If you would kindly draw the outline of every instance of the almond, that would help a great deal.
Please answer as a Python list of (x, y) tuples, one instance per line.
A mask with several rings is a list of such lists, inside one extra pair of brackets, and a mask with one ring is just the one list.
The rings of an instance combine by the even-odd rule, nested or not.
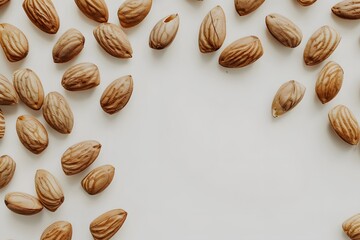
[(8, 155), (4, 155), (0, 157), (0, 189), (3, 188), (8, 185), (11, 180), (12, 179), (16, 169), (16, 164), (14, 160), (9, 156)]
[(146, 15), (147, 16), (151, 9), (152, 4), (152, 0), (125, 0), (120, 6), (118, 10), (118, 16), (121, 26), (125, 28), (129, 28), (135, 26), (145, 19)]
[(332, 28), (328, 26), (323, 26), (316, 31), (310, 38), (305, 48), (304, 53), (304, 61), (306, 65), (312, 66), (320, 63), (329, 57), (334, 51), (337, 47), (341, 40), (341, 36)]
[(305, 86), (298, 82), (293, 80), (291, 80), (281, 85), (274, 98), (272, 104), (272, 114), (274, 118), (278, 117), (284, 114), (292, 109), (302, 100), (306, 90)]
[(6, 126), (5, 123), (5, 118), (3, 113), (1, 109), (0, 110), (0, 139), (2, 139), (4, 137), (5, 133)]
[(72, 224), (66, 221), (56, 221), (45, 229), (42, 234), (40, 238), (40, 240), (71, 240), (72, 238)]
[(109, 186), (113, 179), (114, 175), (115, 169), (113, 166), (109, 165), (104, 165), (94, 169), (89, 173), (88, 173), (82, 181), (81, 184), (84, 190), (91, 195), (94, 195), (99, 193), (103, 191)]
[(117, 113), (119, 111), (125, 107), (129, 100), (132, 94), (133, 90), (133, 80), (131, 75), (127, 75), (119, 78), (110, 83), (103, 93), (100, 100), (100, 104), (102, 108), (106, 113), (111, 114)]
[(60, 21), (56, 10), (54, 5), (53, 4), (52, 0), (24, 0), (23, 5), (22, 5), (24, 10), (31, 22), (41, 30), (47, 33), (51, 34), (55, 34), (58, 30), (60, 25)]
[(231, 68), (241, 68), (253, 63), (259, 59), (263, 54), (263, 50), (261, 42), (259, 38), (255, 36), (249, 36), (247, 37), (241, 38), (235, 41), (225, 48), (221, 54), (219, 58), (219, 64), (224, 67)]
[(0, 0), (0, 7), (4, 5), (9, 2), (11, 1), (9, 0)]
[(226, 19), (225, 14), (222, 8), (218, 5), (211, 10), (204, 18), (200, 27), (198, 40), (200, 52), (205, 53), (213, 52), (218, 50), (222, 45), (225, 39), (226, 35)]
[(48, 134), (46, 130), (42, 124), (34, 117), (29, 115), (22, 115), (24, 116), (19, 116), (16, 123), (16, 129), (19, 139), (24, 146), (30, 151), (35, 154), (39, 154), (45, 150), (47, 148), (48, 144)]
[(351, 240), (359, 240), (360, 238), (360, 214), (357, 214), (353, 216), (345, 221), (342, 225), (343, 230)]
[(28, 41), (25, 35), (21, 30), (11, 24), (3, 23), (1, 24), (0, 25), (0, 43), (7, 59), (11, 62), (15, 62), (19, 61), (23, 59), (28, 55), (29, 47)]
[(54, 129), (60, 133), (67, 134), (71, 133), (74, 123), (73, 114), (71, 110), (69, 105), (64, 97), (60, 93), (56, 92), (50, 92), (46, 97), (44, 103), (42, 110), (43, 110), (43, 115), (47, 123)]
[(332, 127), (339, 137), (343, 139), (346, 142), (352, 145), (354, 145), (358, 144), (360, 135), (360, 130), (359, 125), (355, 117), (352, 113), (346, 106), (342, 105), (338, 105), (330, 110), (328, 114), (328, 116), (330, 123)]
[(234, 0), (235, 6), (235, 8), (239, 15), (242, 16), (246, 15), (254, 11), (260, 7), (265, 1), (266, 0)]
[(179, 26), (179, 18), (178, 14), (172, 14), (160, 20), (153, 28), (150, 34), (149, 41), (149, 46), (154, 49), (163, 49), (170, 45), (172, 43), (176, 36)]
[(13, 81), (14, 87), (18, 95), (23, 103), (24, 103), (29, 107), (35, 110), (39, 110), (42, 107), (44, 99), (44, 92), (42, 84), (38, 76), (35, 72), (30, 69), (24, 68), (25, 69), (20, 69), (14, 72), (13, 77)]
[(73, 145), (66, 150), (62, 156), (61, 161), (63, 171), (67, 175), (73, 175), (79, 173), (84, 170), (94, 162), (97, 158), (99, 154), (101, 149), (101, 145), (98, 141), (89, 140), (88, 141), (84, 141)]
[(316, 2), (318, 0), (297, 0), (299, 4), (301, 4), (303, 6), (309, 6)]
[(282, 44), (287, 47), (294, 48), (296, 47), (301, 43), (302, 39), (302, 33), (298, 26), (295, 25), (292, 21), (285, 17), (279, 14), (271, 14), (266, 17), (266, 25), (269, 31), (275, 39), (276, 39)]
[(360, 0), (343, 0), (332, 7), (332, 12), (337, 16), (341, 18), (348, 19), (360, 19)]
[(109, 211), (101, 215), (92, 221), (90, 225), (90, 231), (92, 235), (95, 240), (108, 240), (112, 238), (122, 226), (125, 221), (127, 216), (127, 212), (121, 209), (115, 209), (110, 211)]
[(8, 105), (17, 104), (19, 100), (19, 98), (13, 86), (9, 80), (4, 76), (0, 74), (0, 105)]
[(68, 30), (67, 30), (59, 39), (54, 46), (52, 51), (53, 61), (56, 63), (62, 63), (70, 61), (72, 59), (80, 53), (84, 47), (85, 42), (85, 38), (80, 31), (77, 30), (73, 28), (72, 28)]
[(94, 29), (93, 34), (95, 38), (99, 44), (106, 52), (115, 57), (120, 58), (131, 58), (133, 53), (131, 45), (126, 35), (122, 29), (118, 26), (114, 24), (108, 23), (103, 23)]
[(63, 87), (67, 90), (72, 91), (80, 91), (90, 89), (95, 87), (99, 85), (100, 83), (100, 73), (98, 68), (95, 64), (91, 63), (81, 63), (73, 66), (66, 70), (62, 78), (62, 82), (61, 83)]
[(10, 210), (18, 214), (25, 215), (33, 215), (40, 212), (43, 208), (43, 207), (38, 199), (30, 194), (18, 192), (12, 192), (5, 195), (5, 204), (9, 210)]
[(75, 0), (76, 5), (77, 5), (81, 12), (91, 19), (98, 22), (103, 23), (108, 21), (108, 8), (104, 0)]

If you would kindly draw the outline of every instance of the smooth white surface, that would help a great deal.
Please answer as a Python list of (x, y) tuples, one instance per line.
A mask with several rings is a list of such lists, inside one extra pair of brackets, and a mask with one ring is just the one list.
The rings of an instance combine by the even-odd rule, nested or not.
[[(341, 229), (342, 221), (360, 211), (360, 147), (349, 146), (334, 134), (329, 126), (327, 115), (329, 109), (338, 104), (346, 104), (360, 120), (360, 74), (359, 21), (342, 20), (332, 15), (330, 9), (338, 0), (319, 1), (311, 7), (302, 7), (294, 0), (268, 0), (255, 12), (245, 17), (238, 16), (231, 1), (211, 0), (154, 0), (153, 7), (146, 20), (133, 29), (126, 30), (134, 50), (133, 59), (121, 60), (111, 57), (98, 46), (91, 32), (97, 23), (86, 18), (71, 0), (62, 1), (54, 0), (61, 22), (60, 31), (54, 36), (43, 33), (30, 22), (22, 9), (20, 0), (12, 0), (10, 4), (0, 9), (0, 22), (8, 22), (22, 29), (28, 38), (30, 46), (29, 56), (20, 63), (9, 63), (0, 53), (0, 73), (11, 79), (12, 72), (21, 67), (31, 68), (40, 76), (46, 92), (59, 91), (67, 98), (74, 112), (75, 122), (73, 132), (68, 136), (57, 133), (46, 124), (40, 112), (32, 111), (24, 105), (2, 107), (6, 117), (6, 136), (0, 143), (0, 153), (12, 156), (18, 164), (12, 183), (0, 191), (0, 200), (7, 192), (20, 191), (35, 194), (33, 178), (37, 169), (45, 168), (57, 177), (64, 189), (66, 201), (54, 214), (44, 209), (40, 214), (28, 217), (14, 214), (0, 203), (0, 239), (38, 239), (45, 227), (57, 220), (67, 220), (73, 224), (73, 239), (91, 239), (88, 224), (100, 214), (114, 208), (124, 208), (128, 213), (128, 219), (113, 239), (206, 240), (229, 239), (314, 240), (323, 239), (332, 240), (347, 239)], [(305, 66), (302, 59), (303, 50), (310, 35), (325, 23), (333, 27), (343, 36), (340, 45), (329, 59), (338, 62), (345, 71), (344, 84), (338, 96), (328, 104), (322, 106), (314, 91), (316, 78), (324, 63), (314, 67)], [(236, 39), (255, 34), (261, 39), (265, 53), (261, 59), (249, 67), (233, 70), (221, 68), (216, 62), (221, 50)], [(219, 3), (227, 15), (227, 35), (224, 45), (217, 53), (205, 55), (199, 53), (197, 42), (199, 25), (207, 12)], [(97, 139), (103, 146), (99, 158), (91, 167), (80, 174), (70, 177), (65, 176), (60, 165), (61, 154), (71, 145), (85, 139)], [(16, 117), (23, 114), (34, 114), (49, 130), (50, 146), (39, 156), (33, 155), (20, 144), (15, 129)], [(64, 91), (60, 83), (63, 72), (71, 65), (89, 60), (100, 67), (102, 83), (96, 89), (80, 93)], [(105, 114), (99, 106), (99, 99), (103, 91), (112, 80), (130, 73), (134, 79), (134, 91), (129, 103), (121, 112), (112, 116)], [(282, 14), (293, 20), (303, 30), (304, 40), (297, 49), (284, 48), (268, 33), (264, 21), (266, 15), (274, 12)], [(304, 99), (295, 109), (279, 119), (272, 119), (270, 108), (273, 96), (282, 83), (293, 78), (308, 87)], [(79, 29), (86, 38), (85, 48), (77, 58), (65, 64), (53, 64), (51, 50), (60, 35), (71, 27)], [(180, 13), (180, 26), (178, 35), (170, 47), (161, 52), (148, 48), (148, 35), (158, 20), (171, 13)], [(114, 181), (104, 192), (96, 196), (88, 196), (79, 185), (81, 180), (91, 169), (104, 164), (113, 164), (116, 168)], [(116, 14), (121, 1), (109, 0), (110, 22), (119, 24)]]

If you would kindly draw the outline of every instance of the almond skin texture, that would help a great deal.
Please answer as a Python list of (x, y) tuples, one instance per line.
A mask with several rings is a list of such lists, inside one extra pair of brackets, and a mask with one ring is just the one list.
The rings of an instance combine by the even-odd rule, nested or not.
[(58, 30), (60, 25), (60, 21), (54, 5), (53, 4), (52, 0), (24, 0), (23, 4), (23, 8), (28, 17), (34, 25), (38, 27), (38, 28), (46, 33), (53, 34), (57, 33)]
[(263, 50), (261, 42), (259, 38), (255, 36), (249, 36), (237, 40), (232, 43), (224, 49), (219, 58), (219, 64), (224, 67), (229, 68), (239, 68), (244, 67), (253, 63), (259, 59), (263, 54)]
[(316, 31), (310, 38), (305, 48), (303, 58), (304, 56), (304, 61), (306, 65), (311, 66), (316, 65), (320, 63), (329, 57), (334, 51), (337, 47), (341, 40), (341, 36), (332, 28), (328, 26), (323, 26)]
[(0, 110), (0, 139), (2, 139), (4, 137), (5, 133), (6, 126), (5, 123), (5, 118), (1, 109)]
[(98, 141), (89, 140), (88, 141), (84, 141), (73, 145), (66, 150), (63, 155), (61, 159), (62, 169), (66, 175), (73, 175), (81, 172), (91, 165), (97, 158), (99, 154), (101, 149), (101, 145)]
[(353, 216), (345, 221), (342, 225), (343, 230), (351, 240), (360, 240), (360, 214), (357, 214)]
[(226, 35), (226, 19), (225, 14), (222, 8), (218, 5), (211, 10), (204, 18), (200, 27), (198, 40), (200, 52), (205, 53), (213, 52), (218, 50), (222, 45), (225, 39)]
[(315, 90), (320, 101), (324, 104), (330, 101), (337, 95), (341, 88), (343, 82), (343, 78), (344, 72), (340, 65), (334, 62), (330, 61), (323, 67), (317, 80)]
[(103, 23), (94, 29), (93, 34), (96, 40), (99, 44), (106, 52), (115, 57), (120, 58), (131, 58), (133, 53), (131, 45), (126, 35), (122, 29), (118, 26), (114, 24), (108, 23)]
[(294, 48), (298, 46), (301, 42), (303, 36), (301, 31), (298, 26), (295, 25), (292, 21), (285, 17), (279, 14), (271, 14), (266, 17), (265, 23), (269, 31), (275, 39), (276, 39), (283, 45), (287, 47)]
[(46, 130), (42, 124), (34, 117), (29, 115), (24, 115), (19, 117), (18, 118), (16, 124), (16, 129), (19, 139), (24, 146), (30, 151), (35, 154), (39, 154), (45, 150), (47, 148), (48, 144), (48, 134)]
[(303, 6), (309, 6), (316, 2), (318, 0), (297, 0), (298, 3)]
[(77, 5), (81, 12), (87, 16), (89, 18), (95, 21), (102, 23), (107, 22), (108, 20), (109, 13), (108, 12), (108, 8), (104, 0), (75, 0), (76, 5)]
[(152, 4), (152, 0), (125, 0), (120, 6), (117, 13), (118, 15), (119, 20), (122, 27), (127, 28), (133, 27), (140, 23), (142, 21), (143, 21), (150, 11), (151, 9)]
[(47, 123), (54, 129), (60, 133), (65, 134), (70, 134), (72, 130), (74, 123), (73, 114), (71, 110), (69, 105), (64, 97), (60, 93), (56, 92), (50, 92), (46, 97), (44, 103), (42, 110), (43, 110), (43, 115)]
[(40, 240), (71, 240), (72, 238), (72, 224), (66, 221), (58, 221), (56, 222), (55, 222), (46, 228), (43, 232), (40, 238)]
[(302, 100), (306, 90), (305, 86), (300, 83), (293, 80), (291, 80), (281, 85), (275, 96), (273, 100), (272, 107), (272, 114), (274, 118), (278, 117), (284, 114), (292, 109)]
[(131, 75), (127, 75), (119, 78), (113, 81), (105, 90), (102, 95), (100, 100), (100, 104), (102, 108), (106, 113), (111, 114), (117, 113), (119, 111), (125, 107), (129, 100), (132, 94), (133, 90), (133, 80)]
[(110, 211), (109, 211), (101, 215), (92, 221), (90, 225), (90, 231), (94, 239), (95, 240), (108, 240), (112, 238), (122, 226), (125, 221), (127, 216), (127, 212), (121, 209), (115, 209)]
[(62, 82), (61, 83), (63, 87), (67, 90), (72, 91), (80, 91), (90, 89), (95, 87), (99, 85), (100, 83), (100, 73), (98, 68), (95, 64), (89, 63), (82, 63), (75, 65), (66, 70), (62, 78)]
[(0, 189), (3, 188), (8, 185), (11, 180), (12, 179), (16, 169), (16, 164), (14, 160), (9, 156), (8, 155), (4, 155), (0, 157)]
[(94, 195), (99, 193), (103, 191), (109, 186), (113, 179), (115, 171), (114, 167), (110, 165), (104, 165), (94, 169), (88, 174), (85, 177), (82, 181), (81, 184), (84, 190), (91, 195)]
[(153, 28), (150, 34), (149, 41), (149, 45), (151, 48), (160, 50), (165, 48), (171, 44), (175, 38), (179, 27), (179, 18), (178, 14), (172, 14), (160, 20)]
[(0, 43), (7, 59), (11, 62), (16, 62), (21, 60), (25, 58), (28, 54), (29, 50), (29, 46), (28, 41), (25, 35), (21, 30), (11, 24), (3, 23), (1, 24), (0, 25)]
[(333, 6), (331, 10), (337, 16), (344, 19), (360, 19), (360, 0), (346, 0), (342, 1)]
[(9, 0), (0, 0), (0, 7), (4, 5), (9, 2), (11, 1)]
[(360, 130), (359, 125), (355, 117), (352, 113), (346, 106), (342, 105), (338, 105), (329, 111), (328, 116), (330, 123), (332, 127), (339, 137), (349, 144), (353, 145), (357, 145), (359, 141), (360, 134)]
[(35, 197), (26, 193), (16, 192), (12, 192), (5, 195), (5, 199), (4, 202), (8, 209), (18, 214), (25, 215), (33, 215), (40, 212), (43, 208), (39, 200)]
[(239, 15), (242, 16), (246, 15), (254, 11), (262, 5), (265, 1), (266, 0), (234, 0), (235, 6), (235, 8)]
[(13, 77), (13, 81), (14, 87), (16, 91), (22, 102), (26, 104), (29, 107), (34, 110), (38, 110), (42, 107), (44, 100), (44, 92), (42, 84), (38, 76), (35, 72), (30, 69), (24, 68), (25, 69), (20, 69), (14, 72)]
[(16, 104), (19, 102), (19, 98), (13, 86), (9, 80), (4, 76), (0, 74), (0, 105), (11, 105)]
[(53, 61), (56, 63), (62, 63), (70, 61), (72, 59), (80, 53), (84, 47), (85, 42), (85, 38), (80, 31), (77, 30), (73, 28), (71, 28), (62, 35), (59, 39), (54, 46), (52, 51)]

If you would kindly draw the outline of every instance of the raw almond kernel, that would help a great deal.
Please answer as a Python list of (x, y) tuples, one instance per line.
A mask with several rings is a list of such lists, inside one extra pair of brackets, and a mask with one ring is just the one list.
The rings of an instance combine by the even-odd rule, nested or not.
[(353, 216), (345, 221), (342, 225), (343, 230), (351, 240), (359, 240), (360, 238), (360, 214), (357, 214)]
[(47, 123), (54, 129), (60, 133), (65, 134), (70, 134), (72, 130), (74, 123), (73, 114), (71, 110), (69, 105), (64, 97), (60, 93), (56, 92), (50, 92), (46, 96), (42, 110), (43, 110), (43, 115)]
[(101, 149), (101, 145), (98, 141), (89, 140), (88, 141), (84, 141), (73, 145), (66, 150), (63, 155), (61, 159), (62, 169), (66, 175), (73, 175), (79, 173), (84, 170), (94, 162), (97, 158), (99, 154)]
[(297, 0), (299, 4), (301, 4), (303, 6), (309, 6), (316, 2), (318, 0)]
[(341, 18), (348, 19), (360, 19), (360, 0), (343, 0), (332, 7), (332, 12), (337, 16)]
[(340, 65), (334, 62), (330, 61), (323, 67), (317, 80), (315, 90), (320, 101), (324, 104), (328, 102), (334, 98), (338, 93), (340, 90), (342, 85), (344, 72)]
[(332, 127), (339, 137), (343, 139), (346, 142), (352, 145), (354, 145), (358, 144), (360, 135), (360, 130), (359, 125), (355, 117), (352, 113), (346, 106), (342, 105), (338, 105), (329, 111), (328, 116), (330, 123)]
[(163, 49), (170, 45), (172, 43), (176, 36), (179, 26), (179, 18), (178, 14), (172, 14), (160, 20), (153, 28), (150, 34), (149, 41), (149, 46), (154, 49)]
[(103, 23), (94, 29), (93, 34), (95, 38), (99, 44), (106, 52), (115, 57), (120, 58), (131, 58), (133, 53), (131, 45), (126, 35), (122, 29), (118, 26), (114, 24), (108, 23)]
[(42, 84), (38, 76), (35, 72), (30, 69), (24, 68), (25, 69), (20, 69), (14, 72), (13, 77), (13, 81), (14, 87), (22, 102), (23, 102), (29, 107), (35, 110), (39, 110), (42, 107), (44, 99), (44, 92)]
[(67, 90), (72, 91), (80, 91), (90, 89), (95, 87), (99, 85), (100, 83), (100, 73), (98, 68), (95, 64), (91, 63), (81, 63), (73, 66), (66, 70), (62, 78), (62, 82), (61, 83), (63, 87)]
[(48, 134), (46, 130), (42, 124), (34, 117), (29, 115), (22, 115), (24, 116), (19, 116), (16, 123), (16, 129), (19, 139), (24, 146), (30, 151), (35, 154), (39, 154), (45, 150), (47, 148), (48, 144)]
[(305, 86), (300, 83), (293, 80), (291, 80), (281, 85), (274, 98), (272, 104), (272, 114), (274, 118), (278, 117), (284, 114), (292, 109), (302, 100), (306, 90)]
[(275, 39), (276, 39), (282, 44), (287, 47), (294, 48), (296, 47), (301, 43), (302, 39), (302, 33), (298, 26), (295, 25), (292, 21), (285, 17), (279, 14), (271, 14), (266, 17), (266, 25), (269, 31)]
[(14, 160), (9, 156), (8, 155), (4, 155), (0, 157), (0, 189), (3, 188), (8, 185), (8, 184), (11, 180), (12, 179), (16, 169), (16, 164)]
[(5, 199), (4, 202), (8, 209), (18, 214), (25, 215), (33, 215), (40, 212), (43, 208), (43, 207), (38, 199), (30, 194), (18, 192), (12, 192), (5, 195)]
[(125, 221), (127, 216), (127, 212), (121, 209), (115, 209), (110, 211), (109, 211), (101, 215), (92, 221), (90, 225), (90, 231), (92, 235), (95, 240), (108, 240), (112, 238), (122, 226)]
[(89, 173), (88, 173), (82, 181), (81, 184), (84, 190), (91, 195), (94, 195), (99, 193), (103, 191), (109, 186), (113, 179), (115, 171), (114, 167), (110, 165), (104, 165), (94, 169)]
[(83, 14), (84, 14), (89, 18), (93, 20), (98, 22), (103, 23), (108, 21), (108, 8), (104, 0), (75, 0), (76, 4)]
[(131, 75), (127, 75), (119, 78), (113, 81), (105, 90), (102, 95), (100, 100), (100, 104), (102, 108), (106, 113), (111, 114), (117, 113), (119, 111), (125, 107), (129, 100), (132, 94), (133, 90), (133, 80)]
[(249, 36), (247, 37), (241, 38), (235, 41), (225, 48), (221, 54), (219, 58), (219, 64), (224, 67), (231, 68), (241, 68), (253, 63), (259, 59), (263, 54), (263, 50), (261, 42), (259, 38), (255, 36)]
[(55, 34), (58, 30), (60, 25), (60, 21), (56, 10), (53, 4), (52, 0), (24, 0), (23, 5), (22, 5), (24, 10), (31, 22), (41, 30), (47, 33), (51, 34)]
[(9, 2), (11, 1), (9, 0), (0, 0), (0, 7), (4, 5)]
[(80, 31), (77, 30), (73, 28), (72, 28), (68, 30), (67, 30), (59, 39), (54, 46), (52, 51), (53, 61), (56, 63), (62, 63), (70, 61), (72, 59), (80, 53), (84, 47), (85, 42), (85, 38)]
[(316, 31), (310, 38), (305, 48), (304, 53), (304, 61), (306, 65), (312, 66), (320, 63), (329, 57), (334, 51), (337, 47), (341, 40), (341, 36), (332, 28), (328, 26), (323, 26)]
[(9, 80), (4, 76), (0, 74), (0, 105), (8, 105), (17, 104), (19, 100), (19, 98), (13, 86)]
[(199, 48), (202, 53), (206, 53), (213, 52), (219, 49), (222, 45), (225, 39), (226, 35), (226, 19), (225, 14), (222, 8), (218, 5), (211, 10), (204, 18), (200, 27), (199, 34), (198, 42), (199, 44)]
[(5, 133), (5, 128), (6, 130), (5, 123), (5, 118), (3, 113), (1, 109), (0, 110), (0, 139), (2, 139), (4, 137)]
[(64, 194), (62, 189), (60, 185), (54, 176), (49, 172), (45, 170), (41, 169), (40, 169), (36, 171), (35, 180), (35, 188), (39, 199), (43, 206), (47, 209), (53, 212), (57, 210), (61, 205), (64, 201)]
[(71, 240), (72, 238), (72, 224), (66, 221), (57, 221), (47, 227), (43, 232), (40, 238), (40, 240)]
[(25, 35), (21, 30), (11, 24), (3, 23), (1, 24), (0, 25), (0, 43), (7, 59), (11, 62), (15, 62), (19, 61), (23, 59), (28, 55), (29, 47), (28, 41)]
[(120, 6), (118, 10), (118, 16), (121, 26), (125, 28), (129, 28), (134, 26), (140, 23), (147, 16), (151, 9), (152, 4), (152, 0), (125, 0)]
[(234, 0), (235, 6), (235, 8), (239, 15), (242, 16), (246, 15), (254, 11), (262, 5), (265, 1), (266, 0)]

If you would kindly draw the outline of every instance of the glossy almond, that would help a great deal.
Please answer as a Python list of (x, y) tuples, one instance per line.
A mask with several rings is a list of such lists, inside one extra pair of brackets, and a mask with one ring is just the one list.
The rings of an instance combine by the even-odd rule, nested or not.
[(18, 192), (12, 192), (5, 195), (5, 199), (4, 202), (8, 209), (18, 214), (25, 215), (33, 215), (40, 212), (43, 208), (43, 207), (38, 199), (30, 194)]
[(63, 87), (67, 90), (72, 91), (80, 91), (90, 89), (95, 87), (99, 85), (100, 83), (100, 73), (98, 68), (95, 64), (91, 63), (81, 63), (73, 66), (66, 70), (62, 78), (62, 82), (61, 83)]
[(269, 31), (275, 39), (276, 39), (282, 44), (287, 47), (294, 48), (298, 46), (301, 43), (303, 35), (299, 27), (295, 25), (292, 21), (285, 17), (279, 14), (269, 14), (266, 18), (265, 22), (267, 27)]
[(341, 18), (348, 19), (360, 19), (360, 0), (345, 0), (343, 1), (342, 1), (333, 6), (331, 10), (337, 16)]
[(253, 63), (259, 59), (263, 54), (263, 50), (261, 42), (259, 38), (255, 36), (249, 36), (237, 40), (232, 43), (224, 49), (219, 58), (219, 64), (224, 67), (231, 68), (241, 68)]
[(25, 35), (21, 30), (11, 24), (3, 23), (1, 24), (0, 25), (0, 43), (7, 59), (11, 62), (16, 62), (21, 60), (25, 58), (28, 54), (29, 50), (29, 46), (28, 41)]
[(54, 5), (53, 4), (52, 0), (24, 0), (23, 5), (22, 5), (24, 10), (31, 22), (41, 30), (47, 33), (51, 34), (55, 34), (58, 30), (60, 25), (60, 21), (56, 10)]
[(281, 85), (274, 97), (272, 104), (272, 114), (274, 118), (278, 117), (284, 114), (292, 109), (302, 100), (306, 90), (305, 86), (298, 82), (293, 80), (291, 80)]
[(61, 159), (61, 163), (63, 171), (67, 175), (73, 175), (79, 173), (84, 170), (94, 162), (97, 158), (99, 154), (101, 149), (101, 145), (98, 141), (89, 140), (88, 141), (84, 141), (73, 145), (66, 150), (63, 155)]
[(323, 26), (316, 31), (310, 38), (306, 46), (304, 52), (304, 56), (303, 54), (305, 64), (310, 66), (315, 65), (320, 63), (329, 57), (334, 51), (337, 47), (340, 42), (341, 37), (336, 31), (336, 30), (328, 26)]
[(9, 156), (8, 155), (4, 155), (0, 157), (0, 189), (3, 188), (8, 185), (11, 180), (12, 179), (16, 169), (16, 164), (14, 160)]
[(17, 104), (19, 100), (19, 98), (13, 86), (9, 80), (4, 76), (0, 74), (0, 105), (8, 105)]
[(118, 26), (114, 24), (108, 23), (103, 23), (94, 29), (93, 34), (96, 40), (99, 44), (106, 52), (115, 57), (120, 58), (131, 58), (133, 53), (131, 45), (126, 35), (122, 29)]
[(40, 240), (71, 240), (72, 238), (72, 224), (66, 221), (57, 221), (47, 227), (43, 232), (40, 238)]
[(0, 0), (0, 7), (4, 5), (9, 2), (11, 1), (9, 0)]
[(104, 0), (75, 0), (76, 4), (83, 14), (84, 14), (89, 18), (95, 21), (102, 23), (107, 22), (108, 20), (109, 13), (108, 12), (108, 8)]
[(239, 15), (242, 16), (246, 15), (254, 11), (260, 7), (265, 1), (266, 0), (234, 0), (235, 6), (235, 8)]
[(23, 103), (24, 103), (29, 107), (35, 110), (39, 110), (42, 106), (44, 101), (44, 92), (42, 84), (37, 74), (32, 70), (27, 68), (23, 68), (18, 70), (14, 72), (13, 77), (13, 81), (14, 87), (18, 95)]
[(116, 209), (109, 211), (101, 215), (92, 221), (90, 225), (90, 231), (94, 239), (95, 240), (108, 240), (112, 238), (118, 231), (122, 226), (125, 221), (127, 216), (127, 212), (121, 209)]
[(316, 2), (318, 0), (297, 0), (299, 4), (301, 4), (303, 6), (309, 6)]
[(226, 35), (226, 19), (225, 14), (222, 8), (218, 5), (211, 10), (204, 18), (200, 27), (198, 40), (200, 52), (205, 53), (213, 52), (219, 49), (222, 45), (225, 39)]
[(85, 42), (85, 38), (81, 32), (76, 29), (72, 28), (68, 30), (59, 38), (59, 39), (54, 46), (52, 51), (53, 61), (56, 63), (62, 63), (70, 61), (72, 59), (80, 53), (84, 47)]
[(94, 195), (99, 193), (103, 191), (109, 186), (113, 179), (115, 171), (115, 168), (111, 165), (104, 165), (94, 169), (89, 173), (88, 173), (82, 181), (81, 184), (84, 190), (91, 195)]
[(133, 27), (140, 23), (142, 21), (143, 21), (150, 11), (151, 9), (152, 4), (152, 0), (125, 0), (120, 6), (117, 13), (118, 15), (119, 20), (122, 27), (127, 28)]
[(0, 110), (0, 139), (2, 139), (4, 137), (5, 133), (6, 126), (5, 122), (5, 118), (3, 113), (1, 109)]
[(330, 61), (323, 67), (317, 80), (315, 90), (320, 101), (324, 104), (330, 101), (337, 95), (341, 88), (343, 82), (343, 78), (344, 72), (340, 65), (334, 62)]
[(49, 125), (54, 129), (60, 133), (65, 134), (70, 134), (72, 130), (74, 123), (73, 114), (71, 109), (65, 98), (61, 94), (57, 92), (50, 92), (46, 97), (42, 109), (44, 118)]
[(170, 45), (172, 43), (176, 36), (179, 26), (179, 15), (177, 14), (172, 14), (160, 20), (153, 28), (150, 34), (149, 41), (149, 46), (154, 49), (163, 49)]
[(353, 216), (345, 221), (342, 225), (343, 230), (351, 240), (360, 240), (360, 214), (357, 214)]
[(119, 78), (110, 83), (103, 93), (100, 100), (100, 104), (102, 108), (106, 113), (111, 114), (117, 113), (119, 111), (125, 107), (129, 100), (132, 94), (133, 90), (133, 80), (131, 75), (127, 75)]
[(332, 127), (339, 137), (343, 139), (346, 142), (352, 145), (354, 145), (358, 144), (360, 135), (360, 130), (358, 122), (354, 115), (352, 113), (346, 106), (342, 105), (338, 105), (330, 110), (328, 114), (328, 116), (330, 123)]

